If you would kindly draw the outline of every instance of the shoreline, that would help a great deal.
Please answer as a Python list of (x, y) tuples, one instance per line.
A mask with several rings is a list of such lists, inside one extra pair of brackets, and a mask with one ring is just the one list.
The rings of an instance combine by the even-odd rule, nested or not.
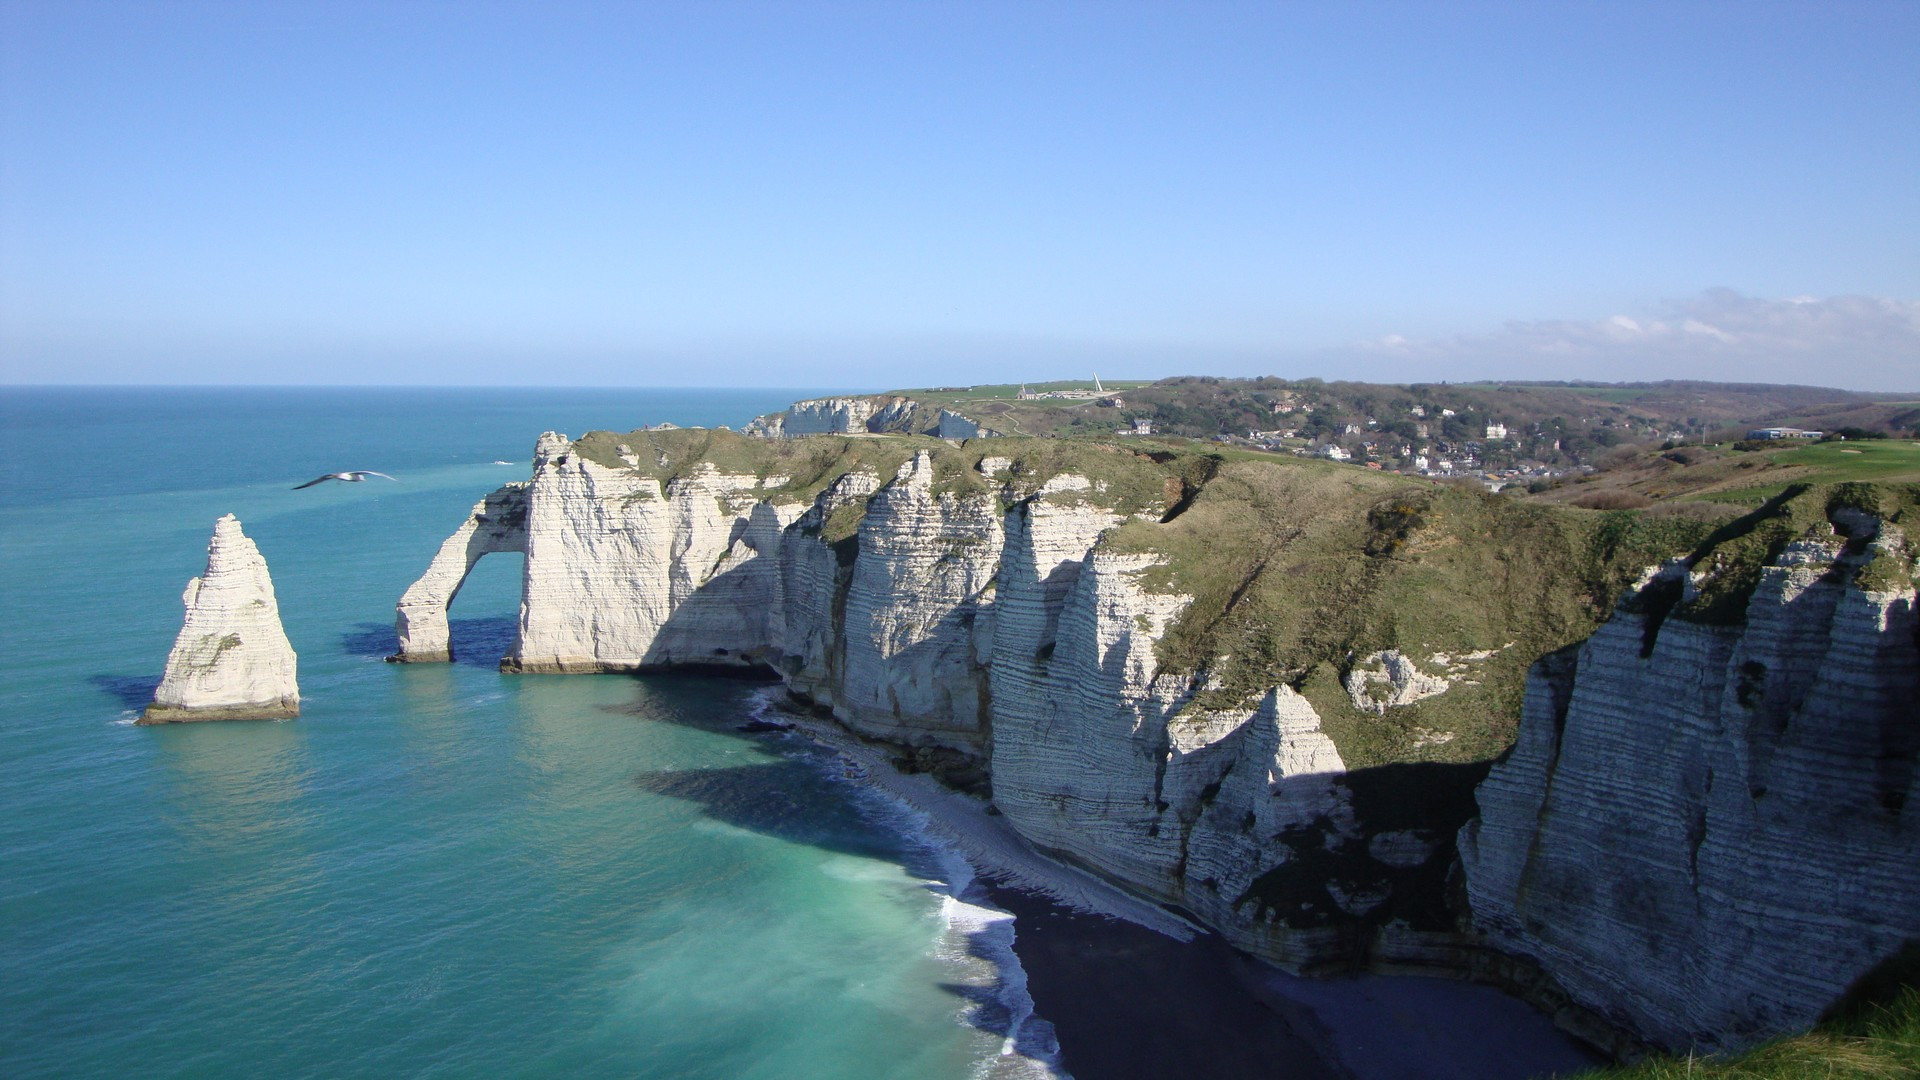
[[(1028, 1059), (1077, 1080), (1148, 1080), (1174, 1075), (1290, 1077), (1299, 1080), (1392, 1080), (1413, 1074), (1440, 1080), (1511, 1080), (1570, 1075), (1607, 1062), (1523, 1000), (1490, 986), (1455, 979), (1410, 975), (1297, 976), (1238, 952), (1213, 931), (1035, 849), (982, 800), (950, 789), (928, 773), (901, 773), (892, 763), (892, 748), (867, 742), (832, 720), (799, 712), (769, 693), (753, 721), (775, 711), (796, 733), (839, 755), (844, 779), (891, 798), (915, 814), (927, 839), (947, 847), (972, 872), (972, 883), (949, 882), (958, 904), (981, 889), (988, 907), (1011, 915), (1013, 972), (1037, 1019), (1057, 1039), (1058, 1053)], [(1009, 1054), (1022, 1033), (1007, 1033)]]
[(886, 749), (863, 741), (833, 721), (797, 713), (776, 701), (769, 703), (803, 735), (841, 755), (847, 778), (888, 794), (926, 817), (928, 833), (956, 850), (970, 864), (976, 877), (1024, 888), (1072, 910), (1123, 920), (1184, 943), (1210, 931), (1089, 873), (1038, 852), (1001, 817), (987, 812), (985, 802), (947, 787), (929, 773), (905, 774), (895, 768)]

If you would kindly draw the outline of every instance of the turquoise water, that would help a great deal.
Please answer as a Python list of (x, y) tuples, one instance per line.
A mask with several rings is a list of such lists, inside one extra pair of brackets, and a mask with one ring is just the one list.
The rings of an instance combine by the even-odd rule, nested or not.
[[(941, 895), (947, 860), (914, 838), (911, 819), (840, 779), (830, 758), (797, 739), (739, 734), (764, 687), (705, 678), (503, 677), (491, 665), (509, 644), (520, 570), (514, 555), (484, 559), (454, 607), (455, 665), (390, 666), (392, 604), (475, 500), (505, 480), (521, 478), (539, 431), (742, 422), (803, 392), (178, 390), (0, 391), (0, 548), (11, 571), (0, 629), (0, 933), (0, 1074), (12, 1077), (236, 1076), (957, 1077), (1006, 1072), (994, 1003), (965, 984), (992, 980), (955, 927), (982, 916)], [(214, 518), (233, 511), (267, 557), (299, 665), (304, 714), (292, 722), (134, 727), (180, 623), (180, 590), (202, 567)], [(401, 479), (290, 491), (293, 484), (339, 469), (378, 469)]]

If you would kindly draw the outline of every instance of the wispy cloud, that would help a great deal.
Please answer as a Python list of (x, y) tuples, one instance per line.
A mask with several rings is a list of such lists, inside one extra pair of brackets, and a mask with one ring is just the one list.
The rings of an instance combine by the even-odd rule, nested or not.
[(1730, 289), (1713, 289), (1691, 298), (1665, 302), (1652, 311), (1593, 320), (1552, 320), (1509, 323), (1496, 332), (1420, 340), (1395, 334), (1357, 344), (1356, 352), (1393, 367), (1400, 377), (1456, 379), (1478, 377), (1621, 380), (1685, 378), (1827, 385), (1858, 389), (1893, 390), (1920, 389), (1920, 302), (1868, 296), (1754, 298)]

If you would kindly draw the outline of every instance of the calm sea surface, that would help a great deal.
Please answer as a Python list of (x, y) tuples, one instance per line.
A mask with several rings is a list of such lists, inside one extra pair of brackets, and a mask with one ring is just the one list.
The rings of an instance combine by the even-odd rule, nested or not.
[[(766, 685), (695, 677), (501, 676), (494, 664), (511, 644), (522, 560), (515, 554), (484, 558), (453, 606), (454, 665), (391, 665), (393, 604), (477, 499), (506, 480), (524, 479), (536, 435), (658, 423), (737, 425), (806, 391), (0, 389), (0, 552), (10, 570), (0, 607), (0, 1077), (543, 1077), (1004, 1079), (1078, 1070), (1087, 1078), (1257, 1075), (1309, 1080), (1345, 1075), (1334, 1055), (1368, 1078), (1516, 1079), (1588, 1061), (1530, 1010), (1487, 989), (1425, 980), (1345, 980), (1282, 991), (1316, 1011), (1303, 1028), (1259, 1003), (1227, 950), (1181, 947), (1150, 932), (997, 892), (1019, 921), (987, 902), (961, 862), (927, 841), (916, 816), (845, 780), (836, 758), (796, 736), (750, 736), (736, 729), (770, 700)], [(304, 715), (290, 722), (132, 726), (158, 680), (216, 517), (235, 512), (268, 559), (298, 666)], [(319, 473), (375, 469), (400, 479), (289, 490)]]
[[(960, 1077), (1021, 1071), (1000, 1052), (988, 968), (955, 933), (987, 916), (941, 895), (942, 856), (914, 839), (913, 821), (839, 778), (831, 760), (800, 741), (739, 734), (762, 687), (692, 678), (503, 677), (492, 666), (511, 641), (520, 557), (484, 559), (454, 607), (455, 665), (390, 666), (392, 604), (481, 494), (525, 475), (536, 435), (662, 422), (735, 425), (805, 394), (801, 391), (0, 390), (0, 549), (10, 567), (0, 632), (0, 1075), (12, 1077)], [(215, 518), (235, 512), (268, 559), (299, 668), (304, 714), (295, 722), (130, 726), (158, 679)], [(401, 480), (288, 490), (325, 471), (379, 469)]]

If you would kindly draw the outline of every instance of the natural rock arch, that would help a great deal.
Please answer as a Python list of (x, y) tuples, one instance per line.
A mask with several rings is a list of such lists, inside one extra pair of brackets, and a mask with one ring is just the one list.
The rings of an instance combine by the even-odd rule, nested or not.
[(407, 589), (397, 604), (395, 627), (399, 650), (390, 660), (397, 662), (447, 662), (452, 660), (447, 610), (477, 561), (486, 553), (527, 551), (528, 483), (516, 482), (505, 485), (477, 503), (468, 519), (443, 543), (425, 573)]

